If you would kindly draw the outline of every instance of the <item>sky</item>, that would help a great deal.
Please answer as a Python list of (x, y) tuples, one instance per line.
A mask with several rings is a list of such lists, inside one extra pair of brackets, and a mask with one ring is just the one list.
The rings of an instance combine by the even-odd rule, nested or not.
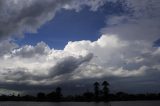
[(100, 82), (107, 80), (110, 84), (110, 92), (116, 92), (121, 91), (131, 93), (156, 93), (160, 92), (160, 63), (160, 1), (158, 0), (89, 0), (0, 0), (0, 94), (16, 92), (21, 93), (31, 93), (39, 91), (48, 92), (54, 90), (54, 87), (61, 86), (63, 91), (67, 94), (74, 94), (83, 92), (87, 90), (93, 90), (93, 84), (96, 80)]

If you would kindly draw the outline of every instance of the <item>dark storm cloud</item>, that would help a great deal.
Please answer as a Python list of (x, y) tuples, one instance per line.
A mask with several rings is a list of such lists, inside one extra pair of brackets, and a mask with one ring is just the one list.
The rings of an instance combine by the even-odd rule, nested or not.
[(9, 37), (10, 36), (21, 36), (26, 32), (33, 33), (37, 32), (37, 28), (38, 30), (41, 26), (42, 25), (49, 21), (53, 19), (57, 11), (58, 11), (63, 8), (64, 9), (75, 9), (79, 10), (83, 4), (91, 7), (92, 10), (95, 10), (100, 6), (104, 4), (104, 1), (98, 0), (94, 1), (92, 0), (90, 1), (86, 0), (82, 2), (81, 0), (39, 0), (1, 0), (0, 3), (0, 39)]
[(6, 0), (1, 0), (1, 4), (0, 17), (1, 17), (0, 22), (0, 34), (1, 38), (12, 35), (23, 35), (24, 32), (36, 32), (37, 28), (38, 28), (46, 22), (50, 20), (54, 17), (55, 13), (58, 9), (62, 7), (62, 5), (69, 2), (71, 0), (44, 0), (46, 1), (40, 0), (33, 0), (29, 1), (23, 0), (12, 0), (14, 1)]
[(50, 73), (51, 77), (52, 75), (56, 76), (54, 75), (59, 75), (64, 74), (62, 75), (73, 72), (74, 71), (82, 64), (86, 62), (88, 62), (93, 58), (93, 54), (89, 54), (83, 57), (81, 56), (78, 58), (74, 58), (76, 57), (71, 56), (64, 58), (57, 63), (51, 70), (50, 68)]
[[(40, 81), (46, 80), (45, 81), (44, 83), (47, 83), (47, 80), (51, 80), (57, 76), (63, 75), (61, 76), (63, 77), (60, 77), (61, 82), (62, 81), (66, 78), (64, 77), (68, 78), (66, 77), (73, 72), (82, 64), (88, 63), (93, 57), (93, 54), (89, 54), (83, 57), (83, 56), (78, 57), (78, 58), (70, 56), (68, 57), (63, 58), (58, 62), (51, 68), (50, 67), (49, 72), (47, 75), (38, 75), (40, 74), (36, 75), (36, 74), (32, 72), (31, 73), (29, 69), (25, 68), (21, 68), (11, 69), (13, 68), (9, 69), (10, 68), (1, 70), (2, 71), (5, 73), (2, 73), (2, 77), (4, 77), (1, 79), (5, 80), (6, 84), (6, 86), (8, 81), (12, 83), (32, 85), (34, 86), (34, 83), (32, 82), (37, 82), (36, 86), (37, 85), (40, 85), (39, 82)], [(44, 70), (44, 71), (48, 71), (48, 70)]]
[(32, 77), (32, 74), (27, 72), (26, 73), (27, 69), (23, 68), (16, 68), (13, 72), (13, 69), (4, 69), (4, 71), (8, 71), (8, 73), (4, 73), (1, 75), (3, 75), (5, 80), (8, 81), (9, 80), (13, 82), (18, 83), (22, 82), (28, 79), (29, 81)]
[(155, 71), (156, 73), (149, 74), (144, 77), (129, 77), (125, 78), (117, 77), (110, 77), (92, 78), (87, 78), (79, 80), (67, 80), (63, 82), (54, 83), (46, 85), (44, 84), (33, 84), (33, 85), (26, 83), (8, 82), (4, 83), (0, 83), (3, 88), (8, 89), (22, 91), (32, 93), (32, 94), (37, 92), (40, 91), (49, 92), (54, 90), (57, 86), (61, 86), (64, 94), (77, 94), (85, 92), (87, 89), (91, 91), (93, 91), (93, 84), (96, 80), (97, 81), (100, 83), (101, 83), (105, 80), (107, 80), (110, 84), (111, 93), (112, 92), (116, 92), (121, 91), (133, 93), (138, 93), (155, 92), (159, 92), (159, 89), (160, 85), (158, 84), (159, 76), (156, 70)]
[(18, 45), (11, 41), (5, 40), (3, 41), (1, 41), (0, 44), (0, 56), (2, 56), (10, 52), (14, 49), (18, 47)]

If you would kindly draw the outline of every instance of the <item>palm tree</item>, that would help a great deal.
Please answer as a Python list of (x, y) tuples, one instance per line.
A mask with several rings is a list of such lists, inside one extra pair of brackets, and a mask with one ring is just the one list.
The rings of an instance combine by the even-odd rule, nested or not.
[(102, 84), (103, 88), (103, 94), (105, 99), (108, 99), (109, 87), (108, 89), (109, 83), (106, 81), (105, 80)]
[(95, 98), (97, 99), (99, 95), (99, 85), (101, 85), (97, 82), (94, 83), (94, 88)]

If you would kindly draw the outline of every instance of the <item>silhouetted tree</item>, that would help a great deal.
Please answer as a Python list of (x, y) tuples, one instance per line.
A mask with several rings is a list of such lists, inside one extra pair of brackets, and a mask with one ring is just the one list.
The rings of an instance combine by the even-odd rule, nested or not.
[(51, 101), (55, 101), (56, 97), (56, 93), (54, 91), (50, 93), (47, 95), (47, 100)]
[(88, 91), (83, 94), (84, 100), (89, 101), (93, 100), (94, 94), (91, 92)]
[(128, 94), (124, 92), (117, 92), (116, 95), (118, 98), (118, 100), (123, 100), (121, 101), (126, 100), (128, 99)]
[(99, 96), (99, 85), (101, 85), (97, 82), (95, 82), (94, 85), (94, 89), (95, 99), (97, 100)]
[(45, 93), (39, 92), (37, 95), (37, 100), (40, 101), (44, 101), (45, 99)]
[(105, 100), (109, 99), (108, 98), (109, 90), (108, 85), (109, 87), (109, 83), (106, 81), (105, 80), (102, 84), (103, 88), (103, 95)]
[(60, 101), (62, 96), (61, 89), (62, 88), (58, 87), (56, 89), (56, 98), (59, 102)]
[(30, 95), (24, 95), (26, 96), (22, 96), (22, 100), (29, 101), (34, 101), (35, 99), (35, 97)]
[(156, 94), (157, 93), (138, 94), (130, 94), (123, 92), (119, 92), (111, 94), (111, 92), (109, 95), (109, 88), (108, 90), (109, 83), (106, 81), (105, 80), (102, 84), (103, 87), (101, 91), (100, 88), (100, 84), (97, 82), (94, 83), (94, 93), (87, 90), (88, 91), (84, 93), (79, 95), (73, 95), (67, 96), (62, 98), (62, 92), (60, 87), (57, 87), (54, 92), (53, 90), (51, 93), (47, 94), (41, 92), (37, 93), (37, 97), (30, 95), (23, 95), (23, 96), (18, 94), (18, 95), (13, 94), (5, 95), (0, 95), (0, 101), (38, 101), (49, 101), (53, 102), (68, 101), (87, 101), (93, 101), (97, 102), (102, 101), (108, 102), (109, 101), (120, 101), (137, 100), (160, 100), (160, 93)]

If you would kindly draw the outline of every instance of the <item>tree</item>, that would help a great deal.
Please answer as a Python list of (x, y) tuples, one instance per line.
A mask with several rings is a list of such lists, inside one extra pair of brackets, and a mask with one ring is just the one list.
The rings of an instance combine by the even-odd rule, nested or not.
[(39, 101), (43, 101), (45, 98), (45, 93), (39, 92), (37, 95), (38, 102)]
[(62, 96), (61, 89), (62, 88), (58, 87), (56, 89), (56, 97), (58, 101), (60, 100)]
[(53, 91), (51, 92), (47, 95), (47, 100), (51, 101), (55, 101), (56, 97), (55, 99), (56, 95), (57, 94)]
[(109, 99), (108, 98), (109, 90), (108, 85), (109, 87), (109, 83), (106, 81), (105, 80), (102, 84), (103, 88), (103, 95), (105, 100)]
[(93, 100), (94, 94), (91, 92), (88, 91), (83, 94), (83, 98), (88, 101), (89, 101)]
[(97, 99), (99, 95), (99, 85), (101, 85), (97, 82), (94, 83), (94, 88), (95, 98)]

